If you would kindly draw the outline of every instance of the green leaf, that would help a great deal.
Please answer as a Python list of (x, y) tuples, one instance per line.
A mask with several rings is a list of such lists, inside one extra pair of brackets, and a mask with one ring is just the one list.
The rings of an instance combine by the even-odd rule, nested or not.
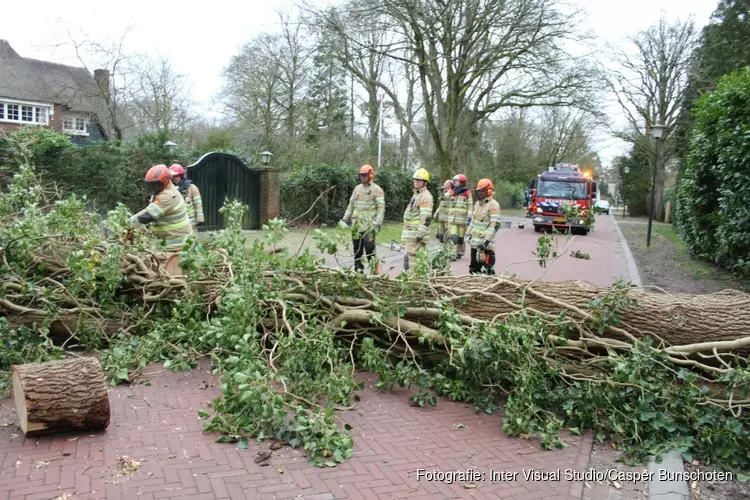
[(248, 442), (247, 438), (244, 437), (240, 439), (237, 444), (237, 448), (242, 449), (247, 449), (249, 445)]

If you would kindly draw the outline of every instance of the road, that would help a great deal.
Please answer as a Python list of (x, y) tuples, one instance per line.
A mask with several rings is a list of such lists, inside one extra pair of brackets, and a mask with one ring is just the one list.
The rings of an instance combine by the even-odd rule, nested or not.
[[(547, 235), (553, 239), (552, 250), (556, 250), (561, 255), (553, 262), (549, 261), (547, 269), (541, 268), (532, 252), (536, 250), (539, 238), (545, 235), (534, 231), (529, 219), (518, 217), (504, 217), (503, 220), (512, 222), (512, 228), (501, 228), (496, 238), (497, 255), (495, 269), (497, 274), (508, 273), (524, 280), (564, 281), (579, 280), (602, 286), (610, 286), (619, 278), (630, 279), (628, 268), (620, 236), (612, 216), (601, 214), (596, 216), (594, 229), (586, 236)], [(386, 267), (391, 275), (397, 275), (403, 268), (402, 253), (391, 251), (383, 245), (379, 245), (378, 251), (387, 263)], [(452, 264), (453, 275), (468, 275), (469, 254)], [(589, 260), (572, 257), (571, 253), (577, 250), (590, 255)], [(438, 249), (439, 243), (434, 239), (428, 246), (434, 251)], [(519, 222), (526, 224), (522, 230), (517, 227)]]

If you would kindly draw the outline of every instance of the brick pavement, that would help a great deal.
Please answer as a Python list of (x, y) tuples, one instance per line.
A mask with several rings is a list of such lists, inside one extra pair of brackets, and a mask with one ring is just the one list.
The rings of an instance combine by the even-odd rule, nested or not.
[[(342, 415), (353, 427), (355, 455), (337, 468), (323, 469), (310, 466), (301, 452), (287, 447), (274, 451), (268, 466), (260, 466), (253, 461), (259, 451), (269, 449), (269, 443), (252, 443), (243, 451), (234, 445), (215, 443), (216, 434), (204, 434), (196, 412), (220, 393), (206, 363), (192, 371), (175, 374), (167, 372), (149, 376), (150, 383), (111, 388), (112, 418), (109, 428), (99, 433), (71, 433), (25, 439), (15, 423), (12, 400), (0, 400), (0, 500), (95, 499), (272, 499), (301, 498), (323, 500), (344, 498), (361, 499), (413, 498), (420, 499), (478, 498), (525, 500), (543, 498), (547, 500), (580, 499), (584, 486), (579, 482), (526, 482), (521, 469), (549, 471), (569, 469), (587, 470), (593, 437), (565, 436), (571, 444), (565, 450), (543, 451), (536, 440), (509, 438), (501, 431), (501, 415), (476, 415), (470, 406), (441, 399), (436, 408), (416, 408), (408, 405), (409, 390), (398, 390), (391, 393), (376, 393), (371, 375), (359, 374), (368, 382), (355, 409)], [(417, 472), (419, 468), (429, 471), (465, 471), (472, 468), (488, 479), (471, 484), (418, 480)], [(116, 477), (117, 457), (128, 456), (142, 464), (132, 477)], [(489, 470), (519, 472), (516, 481), (489, 481)], [(146, 371), (158, 371), (157, 365)]]
[[(620, 276), (628, 280), (629, 274), (620, 239), (610, 216), (596, 215), (595, 229), (586, 236), (576, 236), (572, 241), (563, 235), (552, 235), (557, 245), (554, 249), (563, 254), (545, 270), (540, 267), (532, 252), (536, 250), (538, 239), (544, 233), (535, 233), (530, 219), (519, 217), (503, 217), (504, 221), (512, 221), (513, 228), (501, 228), (496, 238), (496, 273), (500, 274), (505, 270), (509, 273), (514, 273), (519, 279), (530, 280), (541, 279), (545, 281), (569, 281), (580, 280), (603, 286), (611, 286)], [(389, 274), (396, 276), (403, 268), (402, 258), (394, 257), (385, 249), (378, 248), (378, 252), (383, 252), (388, 263)], [(462, 259), (451, 264), (453, 275), (467, 275), (470, 258), (468, 252)], [(569, 254), (577, 249), (590, 255), (590, 260), (574, 258)], [(430, 248), (437, 250), (439, 244), (433, 235), (429, 244)], [(519, 222), (526, 224), (523, 229), (516, 228)]]

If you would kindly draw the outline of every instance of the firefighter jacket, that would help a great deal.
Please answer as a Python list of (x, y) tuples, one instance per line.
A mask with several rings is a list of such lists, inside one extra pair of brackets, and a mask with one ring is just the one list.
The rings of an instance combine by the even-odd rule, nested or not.
[(204, 216), (202, 208), (202, 200), (199, 190), (196, 185), (189, 180), (183, 179), (177, 187), (186, 202), (186, 207), (191, 226), (204, 222)]
[(499, 203), (491, 197), (488, 197), (475, 203), (473, 211), (473, 216), (467, 232), (471, 237), (471, 248), (477, 248), (485, 242), (483, 241), (490, 241), (486, 249), (495, 251), (495, 236), (501, 225), (501, 213)]
[(404, 223), (401, 238), (402, 241), (417, 241), (426, 238), (429, 234), (429, 226), (432, 220), (433, 206), (433, 197), (426, 186), (419, 189), (415, 189), (412, 197), (404, 213)]
[(165, 245), (167, 250), (173, 252), (181, 250), (188, 236), (193, 234), (186, 208), (186, 203), (176, 187), (171, 183), (152, 199), (149, 205), (131, 218), (133, 222), (141, 219), (148, 220), (156, 237), (161, 239)]
[(453, 225), (460, 226), (467, 226), (467, 218), (472, 217), (472, 208), (473, 198), (470, 190), (465, 186), (458, 186), (454, 188), (453, 192), (451, 208), (451, 220)]
[(440, 198), (438, 207), (433, 216), (435, 218), (439, 221), (449, 223), (451, 222), (452, 200), (452, 195), (450, 191), (443, 193)]
[(382, 225), (385, 213), (385, 207), (384, 192), (380, 186), (371, 182), (366, 185), (361, 183), (355, 187), (350, 198), (346, 211), (343, 218), (346, 221), (350, 219), (352, 227), (359, 226), (357, 231), (362, 232), (370, 231), (377, 225)]

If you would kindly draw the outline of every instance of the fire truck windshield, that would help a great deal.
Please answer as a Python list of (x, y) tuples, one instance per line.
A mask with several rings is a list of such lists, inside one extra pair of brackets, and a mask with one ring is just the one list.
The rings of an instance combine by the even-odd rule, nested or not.
[(580, 200), (587, 199), (587, 184), (584, 182), (577, 182), (553, 180), (548, 180), (540, 179), (538, 183), (537, 192), (537, 196), (549, 198), (559, 198)]

